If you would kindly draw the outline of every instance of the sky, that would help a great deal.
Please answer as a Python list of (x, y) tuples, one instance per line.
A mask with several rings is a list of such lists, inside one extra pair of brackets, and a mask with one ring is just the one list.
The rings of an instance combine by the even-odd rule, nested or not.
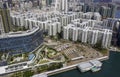
[(120, 0), (112, 0), (115, 1), (120, 1)]
[(111, 1), (116, 2), (114, 1), (119, 1), (120, 3), (120, 0), (93, 0), (96, 1), (107, 1), (105, 2)]

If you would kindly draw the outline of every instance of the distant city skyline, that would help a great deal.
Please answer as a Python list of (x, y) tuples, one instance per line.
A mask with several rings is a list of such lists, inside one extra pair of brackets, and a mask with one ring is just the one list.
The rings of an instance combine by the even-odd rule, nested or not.
[(120, 1), (120, 0), (112, 0), (115, 1)]

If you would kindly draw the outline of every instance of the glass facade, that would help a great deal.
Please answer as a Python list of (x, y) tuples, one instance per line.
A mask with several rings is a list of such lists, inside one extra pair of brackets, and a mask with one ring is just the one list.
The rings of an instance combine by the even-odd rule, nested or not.
[(0, 39), (0, 51), (16, 51), (14, 53), (24, 52), (28, 52), (32, 51), (41, 44), (43, 43), (43, 32), (40, 30), (39, 30), (34, 33), (30, 35), (18, 37), (12, 37), (8, 38)]
[[(120, 48), (120, 24), (119, 27), (117, 31), (117, 46), (119, 46)], [(120, 22), (120, 21), (119, 20), (119, 22)]]

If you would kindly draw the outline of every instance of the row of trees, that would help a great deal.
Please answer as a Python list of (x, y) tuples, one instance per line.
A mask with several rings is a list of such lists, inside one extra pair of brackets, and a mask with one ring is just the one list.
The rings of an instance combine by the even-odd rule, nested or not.
[(17, 72), (10, 76), (13, 77), (30, 77), (35, 74), (34, 73), (34, 72), (30, 70), (26, 70), (26, 71)]
[(46, 72), (44, 71), (49, 71), (61, 68), (63, 66), (62, 63), (52, 63), (48, 65), (43, 65), (39, 67), (37, 67), (37, 73)]
[(11, 75), (11, 77), (30, 77), (34, 75), (34, 74), (38, 74), (43, 72), (57, 69), (62, 67), (63, 66), (62, 63), (52, 63), (48, 65), (43, 65), (39, 67), (33, 68), (31, 71), (31, 69), (23, 71), (17, 72)]

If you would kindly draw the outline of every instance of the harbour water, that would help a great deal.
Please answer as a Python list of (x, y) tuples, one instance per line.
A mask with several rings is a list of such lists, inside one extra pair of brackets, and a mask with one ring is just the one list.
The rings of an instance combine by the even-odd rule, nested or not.
[(120, 77), (120, 53), (118, 52), (112, 52), (111, 50), (110, 55), (110, 56), (108, 60), (104, 61), (103, 60), (103, 65), (101, 70), (99, 72), (93, 73), (91, 71), (83, 73), (82, 73), (77, 69), (76, 69), (62, 73), (51, 76), (48, 77)]

